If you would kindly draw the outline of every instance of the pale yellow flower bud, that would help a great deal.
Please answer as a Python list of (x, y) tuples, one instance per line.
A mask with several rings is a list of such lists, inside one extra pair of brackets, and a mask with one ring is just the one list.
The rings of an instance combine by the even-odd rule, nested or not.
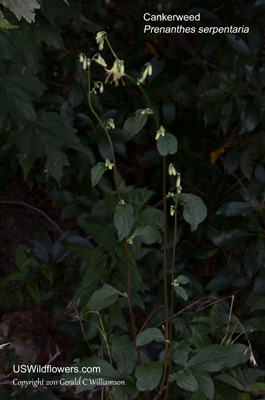
[(169, 175), (173, 175), (176, 176), (177, 174), (177, 172), (173, 164), (171, 163), (170, 162), (168, 170), (169, 174)]
[(155, 139), (156, 140), (157, 140), (161, 137), (164, 137), (165, 135), (165, 130), (163, 126), (161, 125), (158, 131), (157, 132)]

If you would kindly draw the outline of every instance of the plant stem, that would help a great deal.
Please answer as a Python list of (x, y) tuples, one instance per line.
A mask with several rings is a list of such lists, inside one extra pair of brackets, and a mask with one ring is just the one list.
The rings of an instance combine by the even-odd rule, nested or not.
[(105, 39), (112, 53), (115, 58), (118, 58), (111, 45), (107, 37), (105, 38), (107, 39)]
[[(95, 111), (92, 105), (91, 100), (91, 87), (90, 68), (88, 68), (88, 100), (89, 106), (93, 114), (98, 121), (106, 135), (108, 139), (110, 145), (112, 156), (114, 167), (113, 166), (114, 174), (114, 178), (116, 190), (119, 202), (121, 201), (121, 197), (118, 179), (117, 172), (117, 168), (115, 154), (111, 138), (106, 127), (104, 125), (100, 118)], [(126, 261), (127, 267), (127, 294), (128, 304), (133, 331), (134, 342), (137, 337), (136, 329), (135, 320), (132, 307), (131, 296), (131, 273), (129, 257), (128, 248), (128, 243), (126, 239), (124, 241)], [(138, 361), (139, 365), (142, 364), (140, 352), (138, 347), (136, 346)]]
[[(134, 341), (136, 341), (137, 335), (136, 331), (135, 320), (132, 307), (131, 298), (131, 274), (129, 257), (128, 248), (128, 244), (126, 240), (124, 241), (125, 245), (125, 251), (127, 267), (127, 296), (129, 309), (130, 315), (131, 320), (132, 324), (133, 331)], [(142, 365), (141, 357), (139, 347), (136, 346), (137, 354), (138, 361), (139, 365)]]
[[(171, 277), (171, 298), (170, 313), (170, 317), (169, 338), (170, 348), (169, 355), (169, 359), (168, 376), (170, 376), (172, 368), (172, 345), (173, 323), (174, 301), (174, 288), (173, 284), (174, 280), (174, 274), (175, 260), (176, 252), (177, 230), (177, 218), (178, 196), (178, 192), (176, 192), (176, 201), (174, 219), (174, 229), (173, 250), (172, 258)], [(165, 399), (167, 398), (169, 385), (168, 384), (166, 388)]]
[(102, 121), (95, 111), (92, 105), (91, 100), (91, 84), (90, 71), (90, 67), (88, 67), (88, 101), (89, 107), (95, 117), (101, 126), (107, 137), (111, 150), (113, 160), (114, 168), (113, 166), (114, 176), (115, 186), (117, 193), (119, 202), (121, 198), (118, 180), (117, 174), (117, 170), (115, 154), (111, 138), (106, 127), (103, 123)]
[(165, 352), (164, 369), (162, 378), (159, 391), (159, 398), (162, 394), (167, 374), (169, 339), (169, 325), (168, 304), (168, 300), (167, 277), (166, 253), (167, 237), (167, 215), (166, 192), (166, 159), (163, 155), (163, 198), (164, 220), (164, 233), (163, 256), (163, 267), (164, 289), (165, 315), (165, 337), (166, 341), (165, 344)]
[(112, 359), (110, 350), (108, 342), (107, 337), (103, 323), (103, 322), (101, 318), (100, 314), (97, 310), (97, 314), (100, 321), (101, 328), (101, 332), (107, 348), (108, 355), (110, 360), (110, 364), (112, 365)]
[[(166, 176), (167, 172), (166, 163), (166, 158), (167, 157), (163, 156), (163, 199), (164, 221), (164, 230), (163, 253), (163, 269), (164, 291), (165, 315), (165, 340), (166, 338), (165, 347), (165, 354), (164, 369), (162, 378), (158, 397), (161, 397), (163, 391), (167, 373), (168, 356), (169, 342), (169, 325), (168, 302), (167, 274), (167, 267), (166, 263), (167, 255), (167, 248), (166, 250), (167, 242), (167, 208), (166, 185)], [(136, 81), (133, 78), (126, 74), (125, 76), (129, 79), (135, 84), (137, 85), (147, 102), (150, 108), (152, 109), (156, 125), (157, 131), (160, 126), (158, 117), (151, 102), (145, 92), (141, 85), (138, 85)]]

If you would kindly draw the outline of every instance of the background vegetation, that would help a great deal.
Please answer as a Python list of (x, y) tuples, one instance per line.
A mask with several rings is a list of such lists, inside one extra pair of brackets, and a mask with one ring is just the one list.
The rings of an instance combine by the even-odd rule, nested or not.
[[(167, 158), (181, 174), (183, 191), (199, 196), (209, 209), (207, 219), (193, 233), (179, 210), (176, 253), (175, 276), (186, 276), (185, 294), (176, 296), (174, 312), (180, 314), (173, 319), (173, 381), (167, 393), (168, 399), (217, 400), (264, 399), (265, 270), (264, 213), (265, 176), (264, 161), (265, 58), (264, 37), (265, 16), (263, 0), (225, 2), (197, 0), (156, 2), (139, 0), (129, 5), (118, 0), (100, 1), (27, 0), (14, 9), (14, 1), (2, 0), (0, 15), (0, 98), (1, 270), (1, 310), (0, 343), (14, 342), (12, 346), (1, 350), (1, 398), (37, 399), (110, 398), (116, 399), (155, 398), (158, 392), (164, 356), (164, 327), (163, 244), (139, 241), (130, 251), (132, 273), (131, 292), (137, 332), (144, 328), (156, 328), (152, 340), (138, 339), (144, 370), (138, 370), (127, 299), (119, 294), (127, 293), (127, 271), (124, 267), (123, 243), (118, 241), (112, 215), (117, 204), (112, 171), (107, 171), (94, 188), (91, 183), (91, 169), (99, 162), (112, 158), (109, 145), (100, 126), (89, 110), (87, 99), (87, 74), (78, 61), (79, 54), (84, 53), (89, 57), (98, 51), (95, 36), (98, 31), (106, 31), (113, 47), (130, 75), (137, 79), (144, 64), (151, 60), (153, 70), (144, 87), (162, 123), (178, 140), (178, 153)], [(132, 205), (143, 226), (148, 223), (162, 233), (164, 224), (159, 210), (163, 209), (162, 161), (154, 140), (156, 129), (151, 116), (141, 131), (128, 142), (122, 129), (125, 120), (147, 105), (138, 88), (124, 77), (126, 85), (106, 86), (103, 95), (92, 96), (93, 107), (103, 120), (114, 118), (116, 127), (111, 134), (120, 174), (119, 181), (124, 200)], [(73, 386), (29, 389), (12, 386), (11, 364), (20, 363), (53, 364), (62, 366), (90, 362), (92, 356), (102, 358), (102, 367), (108, 377), (126, 377), (126, 388), (111, 391), (82, 386), (76, 394)], [(143, 34), (143, 12), (174, 14), (201, 13), (204, 26), (250, 26), (250, 33), (236, 37), (232, 35)], [(222, 354), (222, 362), (205, 368), (203, 356), (196, 365), (195, 356), (215, 345), (235, 342), (239, 346), (236, 361), (229, 363), (230, 354)], [(105, 283), (117, 289), (110, 302), (103, 302), (102, 308), (92, 307), (93, 293), (102, 288)], [(173, 219), (168, 218), (167, 258), (169, 286), (174, 234)], [(258, 366), (254, 368), (241, 352), (249, 343)], [(104, 70), (96, 64), (92, 72), (92, 80), (104, 80)], [(101, 53), (109, 67), (114, 62), (110, 52), (106, 46)], [(167, 181), (168, 190), (175, 191), (175, 177)], [(156, 219), (147, 210), (157, 210)]]

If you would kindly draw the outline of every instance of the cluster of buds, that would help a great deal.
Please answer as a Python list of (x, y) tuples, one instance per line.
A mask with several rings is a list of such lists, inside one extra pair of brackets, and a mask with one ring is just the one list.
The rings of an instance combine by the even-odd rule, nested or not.
[(156, 134), (155, 140), (157, 140), (161, 137), (164, 137), (165, 135), (165, 130), (163, 126), (161, 125), (159, 129)]
[(110, 170), (112, 170), (114, 166), (114, 164), (109, 161), (111, 160), (107, 159), (105, 161), (105, 167), (109, 169)]
[(131, 245), (133, 244), (133, 240), (135, 236), (132, 235), (131, 237), (127, 239), (128, 244), (132, 244)]
[(149, 62), (145, 64), (142, 71), (140, 78), (137, 80), (137, 84), (139, 85), (143, 83), (144, 83), (144, 82), (147, 77), (147, 76), (151, 76), (152, 74), (152, 67), (151, 62), (150, 64)]
[(153, 114), (153, 110), (151, 108), (147, 108), (141, 111), (142, 116), (143, 115), (149, 115)]
[(172, 205), (170, 207), (170, 216), (174, 216), (175, 214), (175, 207), (176, 206)]
[(104, 46), (104, 41), (107, 37), (107, 33), (105, 31), (101, 31), (97, 33), (96, 37), (96, 41), (99, 46), (99, 49), (100, 51), (103, 50)]
[(84, 53), (81, 53), (79, 56), (79, 60), (82, 64), (83, 62), (83, 69), (86, 70), (88, 66), (89, 68), (91, 61), (89, 58), (88, 59)]
[(107, 75), (107, 79), (106, 77), (105, 83), (108, 83), (110, 79), (110, 83), (115, 83), (115, 86), (118, 86), (119, 80), (120, 78), (125, 86), (124, 80), (123, 82), (122, 76), (124, 76), (124, 71), (125, 73), (124, 66), (124, 61), (117, 58), (116, 58), (114, 62), (113, 66), (110, 70), (106, 69)]
[(97, 90), (99, 90), (100, 93), (103, 93), (104, 89), (104, 86), (102, 82), (100, 81), (96, 82), (94, 84), (93, 90), (92, 88), (91, 93), (97, 94)]
[(115, 126), (114, 121), (111, 117), (110, 119), (108, 119), (106, 127), (106, 129), (115, 129)]

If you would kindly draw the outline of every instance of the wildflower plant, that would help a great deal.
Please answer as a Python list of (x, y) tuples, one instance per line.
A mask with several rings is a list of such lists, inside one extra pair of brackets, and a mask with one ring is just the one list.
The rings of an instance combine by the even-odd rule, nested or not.
[[(113, 64), (110, 69), (101, 54), (97, 53), (89, 58), (84, 54), (80, 55), (79, 60), (88, 74), (88, 103), (90, 112), (94, 117), (108, 142), (111, 156), (95, 164), (91, 171), (91, 182), (93, 187), (103, 194), (102, 202), (104, 211), (111, 215), (108, 226), (101, 230), (101, 235), (109, 235), (111, 240), (102, 245), (99, 236), (98, 245), (90, 264), (91, 272), (106, 266), (108, 281), (102, 287), (94, 291), (81, 312), (83, 320), (88, 320), (96, 326), (102, 338), (101, 348), (90, 350), (95, 357), (85, 360), (86, 365), (101, 364), (103, 375), (113, 380), (124, 380), (125, 386), (102, 389), (102, 398), (111, 399), (170, 399), (170, 386), (194, 393), (195, 398), (214, 399), (214, 384), (210, 373), (233, 367), (248, 360), (254, 357), (251, 346), (230, 342), (229, 346), (214, 343), (194, 351), (192, 344), (196, 333), (178, 343), (175, 328), (180, 315), (194, 306), (199, 300), (179, 310), (175, 306), (176, 300), (188, 301), (192, 281), (184, 274), (176, 274), (177, 237), (179, 210), (182, 206), (184, 220), (189, 224), (193, 233), (207, 216), (207, 210), (203, 201), (196, 195), (183, 192), (180, 172), (176, 169), (174, 159), (178, 149), (178, 141), (176, 135), (169, 132), (161, 123), (158, 115), (144, 88), (147, 77), (152, 75), (152, 64), (146, 62), (137, 80), (126, 73), (126, 65), (115, 53), (110, 43), (106, 32), (102, 31), (95, 36), (99, 52), (108, 47), (114, 58)], [(143, 129), (149, 118), (154, 118), (155, 128), (152, 134), (153, 141), (162, 159), (162, 210), (146, 205), (153, 192), (127, 186), (119, 173), (113, 141), (113, 130), (117, 127), (114, 118), (105, 119), (100, 117), (93, 105), (91, 95), (101, 95), (106, 89), (106, 85), (114, 83), (113, 91), (121, 81), (124, 86), (128, 79), (140, 92), (146, 102), (146, 108), (138, 110), (124, 122), (123, 131), (126, 141), (130, 140)], [(158, 308), (154, 309), (140, 328), (135, 313), (135, 307), (145, 308), (139, 292), (143, 293), (145, 289), (138, 268), (141, 261), (151, 250), (150, 246), (161, 252), (162, 256), (159, 261), (162, 273), (160, 278), (163, 282), (163, 317), (152, 326), (150, 323)], [(105, 70), (106, 77), (92, 84), (91, 79), (91, 71), (95, 62)], [(106, 330), (104, 325), (110, 322), (106, 311), (110, 308), (116, 312), (119, 334), (113, 335), (113, 324)], [(114, 190), (104, 188), (104, 174), (113, 174)], [(72, 304), (78, 306), (84, 295), (84, 289), (81, 285)], [(150, 357), (148, 346), (156, 341), (159, 352)], [(112, 283), (111, 276), (115, 269), (120, 269), (120, 276)], [(168, 250), (169, 228), (173, 249), (170, 255)], [(130, 322), (126, 324), (122, 316), (128, 309)], [(83, 387), (79, 391), (94, 388), (97, 384)], [(211, 305), (216, 306), (220, 301), (212, 299)], [(126, 276), (126, 283), (122, 277)]]

